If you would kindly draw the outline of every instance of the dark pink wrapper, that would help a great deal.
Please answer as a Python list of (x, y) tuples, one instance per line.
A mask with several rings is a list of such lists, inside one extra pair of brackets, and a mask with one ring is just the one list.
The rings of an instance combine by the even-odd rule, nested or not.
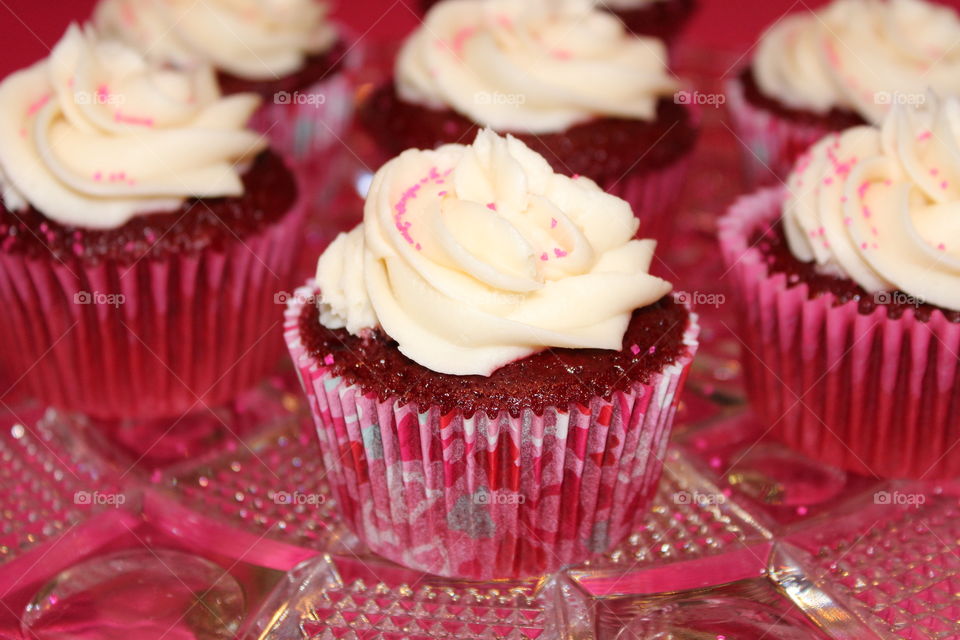
[(746, 177), (749, 184), (758, 185), (781, 182), (789, 175), (797, 158), (811, 146), (833, 130), (827, 127), (794, 121), (752, 104), (747, 100), (739, 75), (727, 84), (728, 107), (734, 129), (744, 149), (742, 154)]
[(927, 321), (918, 320), (910, 308), (898, 319), (888, 317), (886, 307), (879, 305), (871, 314), (860, 314), (856, 300), (838, 306), (833, 293), (810, 298), (806, 284), (788, 286), (784, 274), (770, 274), (760, 251), (748, 245), (752, 236), (778, 218), (784, 195), (780, 188), (769, 188), (739, 199), (720, 222), (720, 242), (741, 304), (740, 337), (745, 342), (744, 365), (748, 391), (755, 411), (781, 440), (797, 450), (819, 460), (863, 474), (886, 477), (943, 478), (960, 475), (960, 358), (960, 324), (952, 323), (936, 310)]
[(393, 399), (382, 400), (333, 375), (325, 365), (308, 354), (301, 341), (299, 320), (303, 306), (316, 292), (312, 284), (300, 290), (286, 312), (286, 338), (316, 422), (328, 478), (347, 522), (373, 551), (405, 566), (439, 575), (473, 579), (515, 578), (539, 575), (606, 550), (626, 537), (643, 515), (656, 490), (679, 396), (697, 345), (698, 326), (693, 313), (684, 338), (688, 353), (645, 384), (634, 384), (629, 392), (616, 392), (610, 400), (595, 398), (587, 405), (548, 408), (540, 417), (529, 410), (516, 419), (505, 413), (493, 419), (481, 413), (467, 419), (457, 411), (443, 415), (438, 408), (399, 404)]
[(5, 311), (0, 316), (0, 357), (29, 393), (49, 405), (99, 418), (171, 418), (219, 404), (253, 385), (280, 361), (282, 343), (277, 294), (289, 287), (305, 209), (302, 197), (282, 219), (254, 235), (224, 242), (225, 247), (158, 257), (148, 255), (132, 265), (108, 259), (97, 264), (61, 263), (49, 256), (32, 258), (0, 252), (0, 303)]

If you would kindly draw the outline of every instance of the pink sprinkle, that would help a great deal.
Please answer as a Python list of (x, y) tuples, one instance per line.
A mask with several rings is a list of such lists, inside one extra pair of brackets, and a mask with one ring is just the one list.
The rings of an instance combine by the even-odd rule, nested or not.
[(142, 126), (150, 128), (154, 126), (154, 121), (152, 118), (131, 116), (123, 114), (119, 109), (115, 114), (114, 119), (117, 122)]
[(551, 229), (556, 228), (556, 227), (558, 223), (556, 219), (555, 218), (551, 218)]
[(861, 247), (861, 249), (865, 250), (868, 249), (868, 245), (867, 242), (862, 242)]
[(554, 248), (553, 251), (557, 258), (562, 258), (568, 255), (569, 254), (565, 251), (559, 248)]
[(497, 207), (496, 204), (491, 202), (486, 205), (488, 209), (495, 211), (497, 211)]
[(879, 245), (875, 242), (873, 243), (872, 244), (872, 248), (875, 250), (879, 248)]
[(824, 185), (831, 185), (833, 182), (833, 178), (831, 177), (825, 177), (823, 181)]
[(929, 173), (930, 173), (931, 176), (936, 176), (939, 174), (939, 170), (936, 168), (932, 168)]
[(97, 96), (101, 104), (106, 103), (111, 93), (108, 86), (102, 83), (96, 90)]
[(807, 507), (800, 505), (802, 506), (798, 506), (796, 510), (797, 514), (802, 516), (807, 515), (808, 511)]
[(573, 57), (570, 51), (561, 49), (551, 51), (551, 55), (552, 57), (559, 60), (568, 60)]
[(852, 219), (849, 217), (844, 217), (844, 224), (848, 226), (851, 224), (852, 224)]
[(656, 346), (651, 346), (648, 350), (648, 354), (654, 354), (656, 351)]
[(928, 139), (932, 136), (932, 132), (930, 131), (923, 131), (925, 132), (921, 132), (918, 136), (917, 139), (921, 141), (924, 141)]
[(944, 251), (946, 250), (946, 247), (944, 243), (940, 243), (937, 247), (939, 250)]
[(438, 194), (438, 196), (442, 197), (447, 195), (448, 192), (445, 189), (444, 191), (440, 191)]
[(465, 44), (476, 32), (476, 27), (463, 27), (455, 34), (451, 43), (452, 50), (458, 55), (461, 54)]
[(505, 28), (512, 28), (512, 23), (511, 19), (508, 15), (504, 14), (499, 14), (497, 17), (497, 23), (501, 26)]
[(862, 212), (865, 218), (871, 218), (872, 214), (870, 208), (866, 206), (864, 206), (862, 210)]
[(33, 116), (48, 103), (51, 97), (51, 94), (47, 94), (42, 97), (30, 105), (28, 109), (28, 115)]
[(420, 243), (416, 243), (415, 248), (417, 251), (421, 251), (422, 249), (422, 247)]
[(884, 185), (886, 186), (890, 186), (892, 183), (891, 179), (885, 179), (884, 181)]
[(549, 255), (545, 252), (540, 255), (541, 262), (542, 261), (548, 261), (549, 259)]
[(863, 181), (859, 186), (857, 190), (858, 191), (858, 195), (862, 200), (865, 196), (866, 192), (869, 188), (871, 184), (867, 181)]
[(940, 183), (940, 188), (944, 190), (946, 190), (947, 189), (949, 185), (948, 181), (945, 180)]
[(847, 195), (846, 197), (845, 195), (840, 198), (841, 203), (846, 203), (848, 200)]
[(637, 344), (633, 344), (630, 349), (631, 349), (631, 351), (634, 355), (638, 355), (639, 354), (641, 350), (639, 346)]
[(103, 175), (102, 172), (98, 171), (94, 173), (93, 178), (94, 180), (99, 182), (103, 179)]
[(577, 179), (581, 177), (581, 175), (577, 173), (575, 173), (574, 175), (573, 173), (572, 179)]
[(333, 365), (335, 361), (333, 356), (331, 355), (333, 354), (327, 354), (324, 359), (324, 363), (329, 366), (329, 365)]

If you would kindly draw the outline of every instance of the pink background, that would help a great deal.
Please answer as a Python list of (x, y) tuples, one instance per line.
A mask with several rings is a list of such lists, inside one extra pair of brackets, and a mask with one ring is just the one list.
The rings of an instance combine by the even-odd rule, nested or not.
[[(42, 57), (57, 40), (71, 20), (83, 20), (95, 4), (93, 0), (0, 0), (0, 31), (4, 36), (4, 51), (0, 67), (0, 75), (5, 75)], [(700, 0), (701, 9), (684, 38), (689, 42), (696, 40), (699, 47), (719, 48), (741, 52), (748, 49), (765, 26), (775, 21), (787, 11), (798, 11), (823, 4), (823, 0)], [(362, 34), (369, 29), (368, 35), (379, 37), (396, 37), (405, 33), (416, 24), (416, 0), (333, 0), (338, 16)], [(949, 4), (960, 7), (960, 0), (950, 0)]]

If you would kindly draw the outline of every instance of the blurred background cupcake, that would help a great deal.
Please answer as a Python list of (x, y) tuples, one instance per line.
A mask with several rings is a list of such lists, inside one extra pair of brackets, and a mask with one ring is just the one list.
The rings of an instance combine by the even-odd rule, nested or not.
[[(651, 36), (663, 40), (668, 46), (672, 45), (695, 12), (697, 4), (697, 0), (607, 0), (597, 3), (601, 8), (612, 12), (634, 35)], [(420, 0), (425, 13), (440, 0)]]
[(408, 150), (378, 170), (367, 198), (363, 225), (337, 239), (320, 258), (316, 281), (300, 291), (287, 311), (285, 336), (313, 409), (329, 479), (345, 518), (370, 548), (393, 561), (436, 574), (481, 579), (540, 575), (607, 549), (624, 538), (653, 498), (682, 385), (697, 345), (697, 317), (671, 298), (671, 284), (649, 274), (655, 241), (634, 239), (638, 223), (626, 202), (603, 192), (592, 180), (555, 174), (545, 159), (517, 139), (482, 130), (470, 146), (446, 145), (434, 151)]
[(797, 164), (784, 189), (770, 188), (740, 199), (721, 222), (720, 240), (744, 310), (740, 317), (747, 385), (754, 409), (779, 438), (812, 457), (862, 474), (886, 477), (945, 478), (960, 474), (960, 451), (954, 445), (960, 435), (960, 374), (960, 204), (960, 166), (956, 152), (960, 139), (960, 101), (927, 95), (921, 108), (896, 105), (885, 117), (882, 127), (858, 126), (822, 139)]
[(0, 86), (0, 175), (3, 197), (0, 225), (0, 296), (5, 312), (0, 319), (0, 353), (34, 396), (53, 406), (101, 419), (161, 419), (161, 433), (187, 414), (203, 412), (253, 385), (277, 363), (282, 348), (274, 294), (289, 287), (304, 209), (294, 175), (261, 135), (245, 126), (261, 100), (251, 93), (221, 97), (213, 70), (203, 65), (187, 70), (152, 67), (138, 52), (117, 41), (101, 40), (90, 30), (72, 26), (46, 59), (5, 79)]
[(866, 123), (878, 125), (893, 104), (916, 104), (930, 87), (941, 95), (960, 94), (960, 49), (955, 46), (960, 36), (960, 20), (953, 9), (922, 0), (837, 0), (815, 12), (805, 11), (787, 15), (768, 29), (760, 39), (751, 62), (728, 86), (729, 104), (734, 126), (742, 142), (748, 175), (755, 182), (770, 182), (787, 175), (798, 155), (827, 133)]
[(673, 97), (679, 85), (666, 64), (666, 50), (662, 40), (633, 37), (618, 19), (585, 0), (559, 3), (548, 0), (446, 0), (433, 7), (422, 25), (405, 42), (396, 61), (393, 79), (372, 91), (359, 108), (359, 120), (380, 149), (380, 162), (408, 148), (430, 149), (442, 144), (471, 140), (481, 126), (513, 134), (547, 159), (558, 173), (590, 176), (605, 190), (628, 200), (641, 221), (640, 233), (645, 237), (659, 237), (669, 228), (697, 134), (690, 111)]

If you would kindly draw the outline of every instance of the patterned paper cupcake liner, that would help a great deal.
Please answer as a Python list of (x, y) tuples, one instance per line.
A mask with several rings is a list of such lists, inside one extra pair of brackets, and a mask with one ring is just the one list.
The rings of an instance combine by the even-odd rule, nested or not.
[(831, 292), (811, 298), (806, 284), (788, 285), (785, 275), (769, 273), (760, 250), (749, 246), (750, 238), (779, 216), (784, 191), (770, 187), (739, 199), (720, 222), (720, 239), (725, 261), (731, 270), (740, 306), (740, 337), (745, 344), (743, 365), (749, 394), (755, 411), (778, 438), (805, 455), (859, 473), (884, 477), (943, 478), (960, 476), (960, 358), (960, 327), (936, 310), (926, 322), (918, 319), (910, 308), (897, 319), (888, 317), (886, 306), (880, 305), (869, 314), (860, 313), (857, 300), (839, 304)]
[(794, 121), (754, 105), (746, 98), (742, 82), (738, 76), (727, 83), (726, 91), (730, 116), (740, 143), (744, 148), (742, 153), (746, 178), (749, 184), (760, 185), (778, 182), (778, 177), (781, 181), (789, 174), (797, 158), (811, 146), (833, 130), (828, 127)]
[(49, 256), (28, 257), (0, 252), (0, 304), (5, 310), (0, 319), (0, 356), (31, 394), (49, 405), (99, 418), (167, 419), (220, 404), (253, 385), (278, 363), (282, 354), (281, 327), (277, 320), (284, 288), (289, 289), (305, 208), (302, 198), (279, 221), (254, 235), (224, 241), (222, 247), (157, 256), (149, 254), (132, 264), (107, 259), (98, 263), (60, 262)]
[(652, 171), (634, 172), (618, 180), (601, 182), (599, 186), (609, 193), (625, 200), (631, 205), (634, 213), (641, 221), (637, 237), (657, 239), (663, 245), (669, 244), (679, 211), (678, 206), (684, 192), (684, 184), (691, 164), (692, 152), (687, 152), (666, 166)]
[(697, 345), (698, 326), (694, 313), (683, 337), (688, 353), (644, 384), (636, 383), (628, 392), (616, 392), (609, 401), (596, 397), (588, 404), (549, 408), (539, 416), (528, 410), (516, 418), (505, 412), (492, 419), (482, 412), (468, 418), (456, 411), (444, 414), (436, 407), (422, 407), (379, 398), (332, 374), (323, 361), (312, 358), (301, 342), (299, 320), (303, 305), (315, 298), (313, 283), (299, 290), (286, 313), (286, 339), (308, 397), (319, 434), (327, 476), (346, 521), (373, 551), (405, 566), (440, 575), (472, 579), (517, 578), (538, 575), (580, 561), (623, 540), (653, 498), (680, 393)]

